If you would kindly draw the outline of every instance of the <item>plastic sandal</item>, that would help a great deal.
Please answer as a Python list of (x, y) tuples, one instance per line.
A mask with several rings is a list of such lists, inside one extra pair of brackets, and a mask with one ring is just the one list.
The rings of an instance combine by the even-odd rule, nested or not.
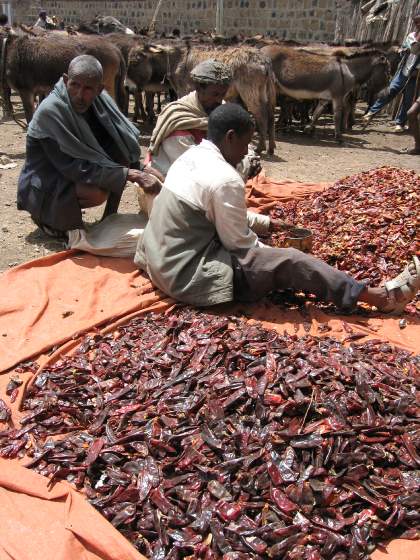
[[(403, 312), (405, 307), (415, 296), (420, 289), (420, 261), (418, 257), (413, 256), (412, 261), (415, 267), (415, 273), (410, 273), (409, 268), (411, 264), (410, 262), (401, 273), (393, 279), (385, 283), (385, 287), (389, 295), (389, 302), (378, 310), (382, 312), (387, 313), (399, 314)], [(400, 301), (397, 301), (395, 294), (395, 289), (400, 289), (404, 298)]]

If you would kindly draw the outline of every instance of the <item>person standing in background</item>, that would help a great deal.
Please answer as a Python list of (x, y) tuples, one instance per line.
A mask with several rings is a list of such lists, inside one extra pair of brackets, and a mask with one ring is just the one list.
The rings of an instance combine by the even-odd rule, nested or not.
[(396, 124), (394, 131), (398, 133), (404, 132), (407, 119), (408, 110), (413, 103), (415, 93), (417, 74), (420, 67), (420, 52), (418, 48), (420, 39), (420, 9), (418, 9), (413, 16), (413, 20), (416, 30), (409, 34), (403, 43), (401, 49), (403, 55), (397, 71), (390, 83), (388, 89), (388, 93), (384, 96), (377, 99), (362, 119), (365, 125), (369, 124), (376, 114), (378, 113), (400, 93), (403, 91), (403, 96), (400, 108), (395, 120)]

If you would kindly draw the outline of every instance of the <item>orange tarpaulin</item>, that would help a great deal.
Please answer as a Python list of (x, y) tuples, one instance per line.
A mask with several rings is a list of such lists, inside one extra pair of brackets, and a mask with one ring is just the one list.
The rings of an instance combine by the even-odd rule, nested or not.
[(76, 491), (67, 482), (60, 482), (48, 489), (48, 479), (11, 461), (0, 460), (0, 560), (146, 560), (119, 532)]
[(317, 192), (321, 192), (332, 184), (326, 182), (320, 183), (300, 182), (296, 182), (289, 180), (276, 181), (268, 177), (262, 172), (252, 180), (248, 182), (246, 192), (247, 207), (255, 212), (266, 212), (278, 202), (286, 202), (291, 200), (304, 198), (310, 194)]
[[(5, 371), (29, 357), (36, 357), (41, 365), (47, 361), (53, 361), (61, 354), (72, 350), (82, 334), (94, 328), (113, 329), (119, 322), (128, 320), (130, 316), (152, 310), (159, 312), (166, 310), (175, 303), (153, 287), (147, 278), (138, 272), (130, 260), (96, 256), (68, 251), (53, 255), (22, 265), (4, 273), (0, 278), (0, 371)], [(1, 461), (0, 469), (0, 558), (31, 559), (97, 559), (141, 558), (117, 531), (87, 504), (84, 498), (64, 483), (57, 485), (51, 495), (46, 489), (47, 480), (11, 462)], [(399, 319), (394, 317), (374, 317), (326, 315), (314, 304), (307, 306), (304, 316), (299, 310), (286, 310), (264, 301), (253, 305), (231, 304), (217, 307), (213, 312), (226, 314), (246, 312), (247, 317), (261, 321), (267, 327), (289, 332), (303, 334), (310, 328), (311, 334), (318, 334), (320, 323), (327, 323), (330, 328), (329, 335), (345, 341), (349, 328), (370, 338), (381, 338), (413, 351), (418, 351), (420, 336), (420, 321), (415, 318), (407, 318), (407, 328), (399, 329)], [(287, 200), (323, 190), (327, 184), (302, 184), (289, 181), (273, 182), (261, 175), (248, 186), (247, 199), (249, 207), (259, 211), (268, 210), (277, 200)], [(408, 541), (394, 541), (386, 557), (377, 552), (372, 556), (376, 560), (397, 560), (408, 557), (412, 560), (420, 560), (418, 544)], [(19, 404), (24, 396), (24, 386), (15, 404), (11, 405), (13, 425), (19, 426)], [(5, 391), (9, 376), (4, 374), (0, 379), (0, 396), (9, 404)], [(19, 544), (13, 549), (12, 525), (19, 527)], [(20, 376), (26, 382), (30, 382), (33, 376), (29, 373)], [(44, 540), (31, 537), (36, 532), (43, 533)], [(43, 553), (38, 556), (30, 552), (32, 546)], [(56, 347), (52, 356), (40, 355)], [(110, 546), (101, 548), (101, 539)], [(8, 537), (3, 539), (3, 532), (7, 532)], [(49, 535), (52, 526), (54, 535)]]
[(96, 256), (69, 251), (65, 251), (23, 264), (4, 273), (0, 278), (0, 371), (6, 370), (23, 360), (49, 350), (55, 346), (82, 332), (110, 321), (136, 310), (150, 307), (165, 300), (165, 296), (154, 288), (148, 279), (139, 273), (131, 260)]

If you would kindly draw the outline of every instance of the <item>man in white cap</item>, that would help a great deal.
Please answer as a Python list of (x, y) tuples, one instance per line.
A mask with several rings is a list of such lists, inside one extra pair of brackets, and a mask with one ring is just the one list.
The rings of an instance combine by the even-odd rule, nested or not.
[[(194, 91), (179, 99), (167, 105), (163, 110), (158, 119), (152, 135), (147, 157), (145, 163), (149, 162), (165, 177), (169, 169), (176, 159), (192, 146), (197, 145), (206, 137), (209, 114), (216, 108), (221, 105), (229, 87), (232, 77), (229, 67), (220, 61), (210, 59), (202, 62), (195, 66), (191, 72), (191, 77), (195, 87)], [(259, 170), (259, 158), (251, 153), (255, 168), (254, 173)], [(242, 172), (250, 176), (249, 161), (246, 169), (241, 169)]]

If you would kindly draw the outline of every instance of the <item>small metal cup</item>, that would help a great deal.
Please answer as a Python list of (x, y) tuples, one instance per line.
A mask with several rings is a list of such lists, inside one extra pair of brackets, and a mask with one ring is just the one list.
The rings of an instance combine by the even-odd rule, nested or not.
[(300, 250), (306, 253), (310, 253), (312, 249), (313, 235), (311, 230), (306, 228), (293, 228), (287, 231), (284, 243), (285, 247), (292, 247)]

